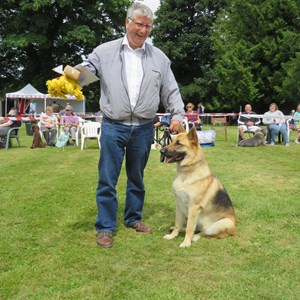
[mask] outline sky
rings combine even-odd
[[[135,2],[140,2],[148,6],[152,9],[153,13],[155,13],[156,9],[157,9],[160,3],[160,0],[138,0]]]

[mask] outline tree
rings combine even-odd
[[[153,41],[154,45],[162,49],[172,62],[172,69],[180,87],[183,98],[186,102],[206,102],[211,98],[214,93],[216,82],[213,68],[214,64],[214,59],[212,53],[212,42],[210,36],[211,31],[219,10],[225,6],[226,1],[214,0],[191,1],[187,0],[166,0],[161,2],[161,6],[156,13],[157,17],[155,21],[155,26],[153,32]]]
[[[284,99],[289,99],[296,106],[300,101],[300,52],[296,52],[296,57],[291,59],[291,60],[284,64],[283,65],[284,70],[286,71],[287,75],[284,80],[281,87],[278,87],[277,92],[278,90],[279,95]]]
[[[23,1],[2,1],[0,15],[0,55],[3,59],[0,64],[1,72],[0,93],[4,94],[8,91],[14,90],[22,87],[29,82],[42,92],[46,92],[46,80],[56,76],[52,68],[61,64],[75,65],[82,61],[81,55],[91,52],[94,47],[101,43],[118,37],[124,34],[124,25],[126,14],[126,10],[132,1],[125,0],[98,1],[70,0],[55,1],[49,0],[41,0]],[[89,94],[88,89],[84,92]]]
[[[247,1],[241,0],[235,0],[227,10],[220,14],[215,26],[213,37],[216,66],[215,70],[218,77],[218,85],[219,99],[223,100],[223,104],[230,102],[235,108],[248,102],[253,103],[258,109],[265,110],[268,104],[275,101],[280,105],[289,108],[294,105],[293,101],[299,102],[300,99],[288,99],[284,97],[282,86],[288,75],[291,65],[300,49],[300,7],[298,1],[290,0],[283,1],[279,0],[251,0]]]

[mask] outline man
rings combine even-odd
[[[238,120],[239,138],[239,140],[243,140],[244,138],[244,133],[247,132],[251,132],[255,133],[256,131],[259,127],[257,126],[260,122],[260,119],[258,118],[252,117],[251,114],[256,114],[256,113],[252,111],[252,108],[250,104],[246,104],[244,109],[246,110],[241,114],[245,115],[246,114],[249,116],[240,116]]]
[[[184,115],[184,105],[180,95],[178,86],[170,67],[170,61],[161,50],[145,42],[152,30],[153,18],[153,12],[145,4],[135,3],[128,10],[125,22],[126,28],[126,35],[122,38],[100,45],[90,54],[82,65],[99,77],[101,91],[100,108],[103,113],[100,142],[101,146],[100,158],[98,167],[99,171],[99,177],[96,195],[98,214],[95,225],[98,235],[98,246],[106,248],[111,247],[113,243],[112,236],[116,229],[117,211],[118,203],[116,195],[116,187],[125,154],[126,160],[127,185],[124,218],[125,226],[142,233],[151,233],[152,229],[142,222],[142,211],[144,202],[145,192],[143,177],[153,139],[153,121],[161,99],[167,111],[173,116],[170,126],[170,131],[177,131]]]
[[[75,144],[76,136],[76,132],[79,125],[79,121],[77,116],[73,114],[73,109],[71,105],[67,105],[65,109],[65,113],[61,118],[60,125],[61,123],[62,129],[68,136],[70,132],[73,143],[74,146]]]

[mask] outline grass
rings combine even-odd
[[[237,236],[222,240],[202,239],[187,249],[178,248],[183,236],[170,241],[162,239],[173,224],[175,213],[175,205],[171,190],[171,183],[175,175],[176,166],[159,163],[159,151],[153,149],[145,172],[146,198],[144,210],[144,221],[153,227],[154,231],[151,235],[139,234],[123,226],[123,217],[126,177],[123,168],[118,185],[119,210],[118,219],[118,229],[114,238],[114,246],[110,249],[101,249],[96,246],[94,223],[96,215],[95,192],[97,181],[97,166],[99,154],[96,141],[88,140],[88,149],[83,151],[76,147],[36,149],[30,149],[32,137],[26,136],[24,124],[21,131],[21,148],[13,141],[13,148],[0,151],[1,166],[0,237],[0,299],[144,299],[149,300],[164,299],[297,299],[299,290],[299,251],[300,247],[299,234],[300,217],[299,192],[300,146],[292,142],[290,148],[279,145],[273,147],[235,148],[236,127],[228,127],[228,141],[224,142],[224,133],[218,127],[215,147],[204,149],[210,167],[231,195],[238,218]]]

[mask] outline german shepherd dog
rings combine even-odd
[[[44,148],[46,147],[46,143],[42,142],[41,136],[39,130],[39,126],[35,124],[34,123],[31,127],[31,131],[33,132],[33,140],[32,144],[31,149],[38,148]]]
[[[212,173],[209,168],[203,152],[199,143],[195,127],[192,127],[187,134],[181,127],[180,132],[173,140],[171,144],[161,149],[161,153],[166,157],[165,161],[168,163],[177,163],[177,174],[172,186],[173,193],[176,199],[176,212],[175,225],[172,232],[164,237],[166,239],[173,239],[178,236],[183,227],[183,222],[187,219],[184,241],[180,245],[180,247],[189,247],[192,241],[195,242],[202,236],[213,238],[224,238],[230,235],[235,235],[236,216],[229,195],[220,182]],[[201,232],[195,235],[195,231]]]
[[[265,146],[265,137],[267,134],[267,133],[266,129],[262,128],[258,128],[260,129],[257,129],[253,137],[246,139],[241,140],[236,146],[241,147],[252,147]]]

